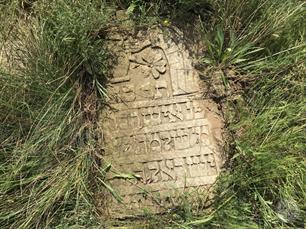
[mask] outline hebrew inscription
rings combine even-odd
[[[110,95],[109,106],[102,114],[102,128],[103,126],[106,159],[113,164],[108,180],[123,198],[127,198],[126,203],[139,202],[148,202],[141,195],[144,191],[160,193],[169,190],[182,190],[186,188],[211,185],[215,181],[220,169],[221,163],[219,144],[223,123],[215,103],[201,98],[201,89],[199,77],[192,65],[192,60],[184,47],[175,43],[170,37],[166,38],[161,30],[155,30],[144,34],[140,33],[134,38],[123,38],[112,42],[113,48],[117,54],[117,63],[115,67],[108,87]],[[136,178],[131,180],[122,178],[121,174],[131,174]]]

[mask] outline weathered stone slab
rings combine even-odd
[[[160,29],[155,29],[144,33],[140,33],[134,38],[117,35],[115,39],[109,44],[118,57],[108,89],[110,94],[109,107],[104,110],[101,121],[104,133],[104,147],[106,160],[112,164],[112,169],[107,180],[111,185],[122,197],[125,204],[121,204],[112,199],[110,210],[117,217],[143,213],[144,207],[154,212],[159,211],[168,205],[162,200],[169,197],[173,199],[188,188],[207,187],[216,181],[222,162],[220,151],[220,145],[223,122],[216,105],[213,101],[202,98],[201,84],[199,77],[192,64],[192,60],[188,52],[183,45],[176,44],[169,34],[166,37]],[[136,179],[124,179],[133,175]]]

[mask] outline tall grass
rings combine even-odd
[[[0,185],[0,228],[41,228],[59,224],[64,228],[72,225],[97,224],[92,189],[99,189],[102,185],[97,185],[93,177],[103,177],[103,171],[97,158],[98,153],[96,144],[97,112],[99,102],[105,94],[102,84],[106,79],[106,73],[108,65],[108,54],[103,44],[105,26],[108,19],[108,11],[103,1],[80,1],[57,0],[52,2],[46,1],[38,1],[33,3],[29,17],[23,18],[23,8],[14,7],[17,12],[13,13],[10,8],[4,8],[2,19],[12,15],[18,22],[6,21],[15,25],[14,32],[6,42],[4,48],[10,51],[9,68],[4,67],[3,72],[0,76],[1,87],[0,92],[0,171],[1,180]],[[5,28],[1,28],[4,34]]]
[[[234,78],[235,84],[243,82],[245,93],[240,97],[224,101],[229,109],[227,113],[228,117],[229,129],[233,135],[230,144],[228,166],[228,171],[223,173],[218,182],[214,207],[215,211],[206,218],[200,218],[187,225],[200,225],[209,227],[230,228],[275,228],[304,227],[306,212],[305,205],[306,175],[305,150],[305,79],[306,69],[304,61],[306,56],[305,31],[305,3],[298,1],[273,1],[263,0],[241,1],[231,1],[223,0],[209,3],[215,11],[208,27],[203,21],[202,27],[205,32],[206,54],[203,59],[207,67],[222,71],[228,83],[234,77],[228,72],[237,72]],[[229,91],[233,89],[229,83],[223,86]]]

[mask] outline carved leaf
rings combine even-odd
[[[158,79],[160,76],[160,75],[159,71],[155,68],[153,66],[152,70],[152,74],[154,78],[154,79]]]

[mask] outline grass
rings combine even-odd
[[[200,225],[209,227],[230,228],[248,227],[261,228],[303,228],[305,223],[305,176],[306,172],[305,155],[305,119],[303,115],[305,111],[305,76],[306,70],[304,61],[306,48],[305,41],[305,28],[302,24],[305,19],[305,4],[299,1],[254,1],[225,1],[211,2],[212,7],[218,13],[218,17],[212,17],[210,26],[202,25],[207,51],[203,61],[206,67],[223,72],[222,76],[228,80],[220,79],[230,96],[237,85],[244,88],[244,93],[238,97],[233,96],[225,97],[224,102],[227,108],[229,128],[233,135],[229,146],[229,170],[221,175],[217,187],[215,210],[212,219],[205,221],[201,217],[188,225]],[[235,72],[234,78],[229,72]]]
[[[113,191],[103,180],[106,171],[100,161],[100,153],[96,134],[98,116],[97,111],[101,109],[106,93],[104,87],[111,58],[105,47],[106,30],[111,23],[109,6],[127,10],[131,18],[140,24],[148,26],[153,23],[186,24],[199,28],[206,48],[201,61],[209,77],[221,82],[226,93],[218,99],[225,107],[228,128],[231,134],[226,150],[228,156],[227,169],[220,177],[215,188],[215,199],[211,209],[195,211],[190,204],[183,201],[177,212],[162,217],[149,215],[140,222],[139,227],[152,228],[170,226],[174,228],[303,228],[305,224],[306,210],[305,116],[305,25],[305,3],[297,0],[222,0],[218,1],[170,0],[165,1],[119,0],[111,3],[95,0],[59,0],[51,1],[11,0],[0,3],[0,20],[7,22],[0,25],[0,49],[4,56],[0,62],[0,228],[69,228],[74,227],[95,228],[105,226],[99,219],[95,202],[95,192]],[[237,95],[237,88],[244,92]]]
[[[102,85],[106,79],[109,57],[103,44],[104,31],[108,16],[108,11],[103,2],[99,1],[92,2],[82,1],[73,2],[64,0],[57,0],[50,3],[44,1],[34,2],[30,12],[26,12],[21,8],[15,7],[16,12],[12,13],[10,6],[19,6],[20,2],[13,1],[7,6],[7,14],[1,16],[16,19],[6,21],[15,27],[14,32],[10,39],[6,39],[6,46],[10,51],[9,65],[4,67],[0,79],[1,83],[0,96],[0,160],[1,166],[0,174],[1,178],[0,189],[0,228],[24,228],[45,227],[56,225],[60,228],[65,228],[73,225],[92,224],[98,224],[95,219],[96,213],[94,207],[93,190],[103,186],[91,177],[103,177],[104,173],[99,164],[96,147],[97,110],[105,93]],[[3,35],[8,30],[2,29]]]

